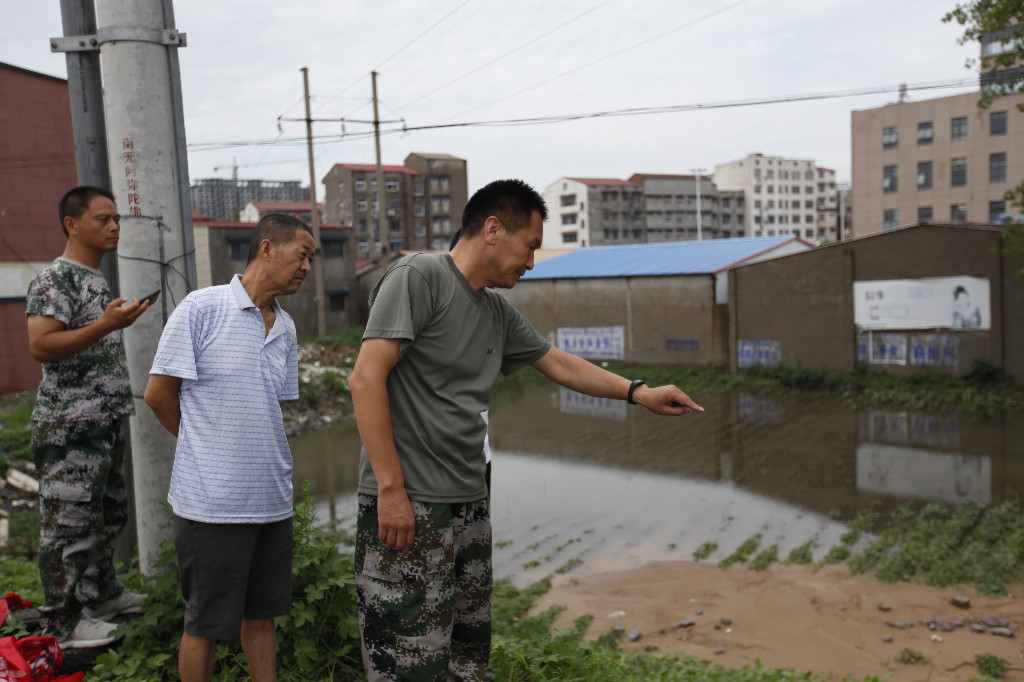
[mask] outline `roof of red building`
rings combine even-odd
[[[207,218],[203,219],[193,219],[193,225],[221,229],[254,229],[258,223],[233,221],[222,221]],[[335,230],[354,230],[352,225],[320,224],[320,229]]]
[[[382,165],[382,171],[386,173],[402,173],[412,175],[423,175],[420,172],[406,166],[388,165]],[[376,172],[376,165],[372,164],[363,164],[341,163],[336,165],[340,166],[354,172]]]
[[[575,181],[590,186],[621,186],[640,187],[639,183],[624,180],[609,178],[594,178],[568,177],[567,179]]]
[[[628,179],[632,182],[637,182],[638,180],[651,179],[672,179],[693,180],[697,179],[695,174],[671,174],[649,173],[635,173]],[[703,178],[708,178],[712,175],[707,173],[700,176]]]
[[[259,210],[271,212],[280,211],[287,211],[291,212],[300,211],[306,211],[310,209],[310,202],[284,202],[256,201],[258,202],[250,202]],[[323,203],[319,202],[317,207],[323,211]]]

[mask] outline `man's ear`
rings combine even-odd
[[[271,253],[273,249],[273,243],[269,239],[265,239],[260,242],[258,253],[261,258],[263,258],[269,262]]]
[[[70,216],[66,216],[63,220],[63,224],[66,231],[69,236],[77,236],[78,228],[78,221]]]
[[[485,241],[488,245],[495,245],[497,242],[498,235],[502,228],[499,218],[491,216],[486,219],[482,229]]]

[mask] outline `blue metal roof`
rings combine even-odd
[[[584,247],[537,263],[534,269],[526,273],[522,280],[577,278],[712,274],[798,239],[793,234],[773,237],[761,237],[654,243],[648,244]]]

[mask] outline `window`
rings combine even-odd
[[[766,202],[766,208],[769,209],[774,209],[775,207],[775,202],[774,200],[770,200]]]
[[[431,187],[435,190],[439,189],[443,190],[447,190],[449,185],[449,176],[445,175],[435,175],[430,177]]]
[[[342,201],[338,203],[338,209],[340,213],[344,213],[345,209],[345,203],[346,202]]]
[[[762,204],[761,200],[755,200],[754,203],[754,208],[758,209],[762,208]]]
[[[999,135],[1005,135],[1007,132],[1007,111],[1000,111],[990,113],[990,135],[994,136]]]
[[[425,207],[422,205],[415,205],[413,210],[414,216],[419,217],[423,217],[425,214]]]
[[[372,191],[376,191],[377,189],[377,180],[375,179],[371,179],[370,182],[370,190]]]
[[[796,185],[793,185],[791,191],[795,194],[799,194],[800,192],[800,186]]]
[[[395,216],[400,212],[401,208],[401,200],[387,200],[386,204],[387,208],[387,216]]]
[[[961,203],[962,204],[951,204],[950,217],[952,221],[967,221],[967,216],[966,205]]]
[[[989,175],[990,173],[990,183],[1001,183],[1006,182],[1007,176],[1007,171],[1006,167],[1007,157],[1006,153],[990,154]]]
[[[814,208],[814,201],[812,200],[806,200],[804,203],[804,208],[806,209],[810,209]]]
[[[933,212],[932,207],[928,206],[929,207],[918,207],[918,222],[930,222],[933,218]]]
[[[774,193],[775,191],[775,186],[773,185],[768,185],[766,189],[767,193]]]
[[[951,120],[951,141],[959,141],[966,140],[968,135],[967,128],[967,117],[958,117]]]
[[[350,289],[329,290],[329,310],[333,312],[344,311],[345,309],[346,299]]]
[[[807,194],[813,194],[814,192],[814,188],[812,185],[808,185],[804,187],[804,193]]]
[[[424,186],[421,182],[414,185],[413,193],[414,191],[414,196],[424,196]]]
[[[571,225],[576,224],[577,220],[577,216],[574,212],[573,214],[566,214],[561,216],[561,221],[563,225]]]
[[[562,243],[576,243],[578,239],[578,234],[575,232],[567,232],[562,234]]]
[[[356,191],[366,191],[366,180],[356,180],[354,185]]]
[[[357,211],[360,212],[365,212],[367,209],[367,201],[365,200],[361,200],[357,201]]]
[[[884,149],[895,149],[898,145],[898,127],[885,127],[883,130],[882,140]]]
[[[884,193],[893,193],[898,191],[898,166],[886,166],[883,170],[883,181],[882,185]]]
[[[323,258],[344,258],[344,240],[339,238],[321,238]]]
[[[414,229],[415,237],[422,237],[426,236],[426,226],[423,224],[417,224]]]
[[[242,261],[244,262],[248,260],[250,240],[249,238],[229,237],[230,257],[232,261]]]
[[[989,203],[989,221],[995,223],[1000,223],[1003,215],[1006,213],[1006,201],[993,201]]]
[[[368,253],[369,251],[369,246],[368,242],[359,242],[358,249],[359,253]]]
[[[767,170],[765,175],[766,179],[773,179],[774,177],[774,170]]]
[[[390,180],[385,182],[385,187],[386,191],[391,192],[399,192],[399,182],[395,180]]]
[[[933,164],[930,162],[918,162],[917,183],[918,190],[927,190],[932,189],[933,181]]]
[[[805,222],[808,223],[812,223],[814,222],[814,218],[812,215],[808,214],[809,215],[805,215]],[[823,218],[823,216],[820,217]]]
[[[815,174],[814,176],[814,171],[810,170],[807,170],[804,175],[804,179],[808,181],[814,180]]]
[[[731,204],[731,202],[729,198],[722,198],[721,201],[721,206],[724,208],[729,208]]]
[[[754,188],[754,192],[757,193],[761,193],[762,191],[762,186],[760,185],[755,185]]]
[[[930,121],[926,122],[918,123],[917,136],[918,145],[929,145],[933,143],[934,134],[933,123]]]
[[[792,218],[792,222],[795,223],[799,223],[800,221],[800,216],[798,215],[794,215]]]
[[[401,221],[397,219],[393,218],[389,218],[388,221],[389,231],[401,231]]]
[[[338,181],[337,184],[337,188],[338,192],[343,192],[344,190],[344,182],[342,181]]]
[[[884,229],[887,230],[893,229],[899,226],[898,210],[884,210]]]
[[[576,202],[576,194],[570,194],[568,195],[562,195],[560,198],[560,202],[561,206],[573,206]]]
[[[731,216],[728,214],[723,214],[721,220],[722,218],[722,224],[727,225],[731,224]]]
[[[362,232],[365,232],[367,228],[367,222],[366,218],[359,218],[357,225],[357,229]]]
[[[967,184],[967,163],[966,158],[958,158],[952,160],[951,167],[951,186],[955,187],[964,186]]]

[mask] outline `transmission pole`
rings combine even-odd
[[[306,122],[308,160],[310,180],[311,218],[314,239],[318,253],[322,254],[322,247],[316,189],[315,163],[314,158],[312,135],[312,124],[309,89],[308,67],[301,68],[303,75]],[[325,303],[324,298],[323,261],[314,266],[315,301],[317,312],[317,320],[318,338],[326,337]]]
[[[387,263],[389,252],[388,228],[384,225],[387,215],[385,203],[385,196],[384,179],[382,167],[380,136],[380,122],[378,110],[377,79],[377,71],[372,71],[372,88],[374,119],[373,123],[376,152],[377,202],[378,231],[381,245],[381,257]]]

